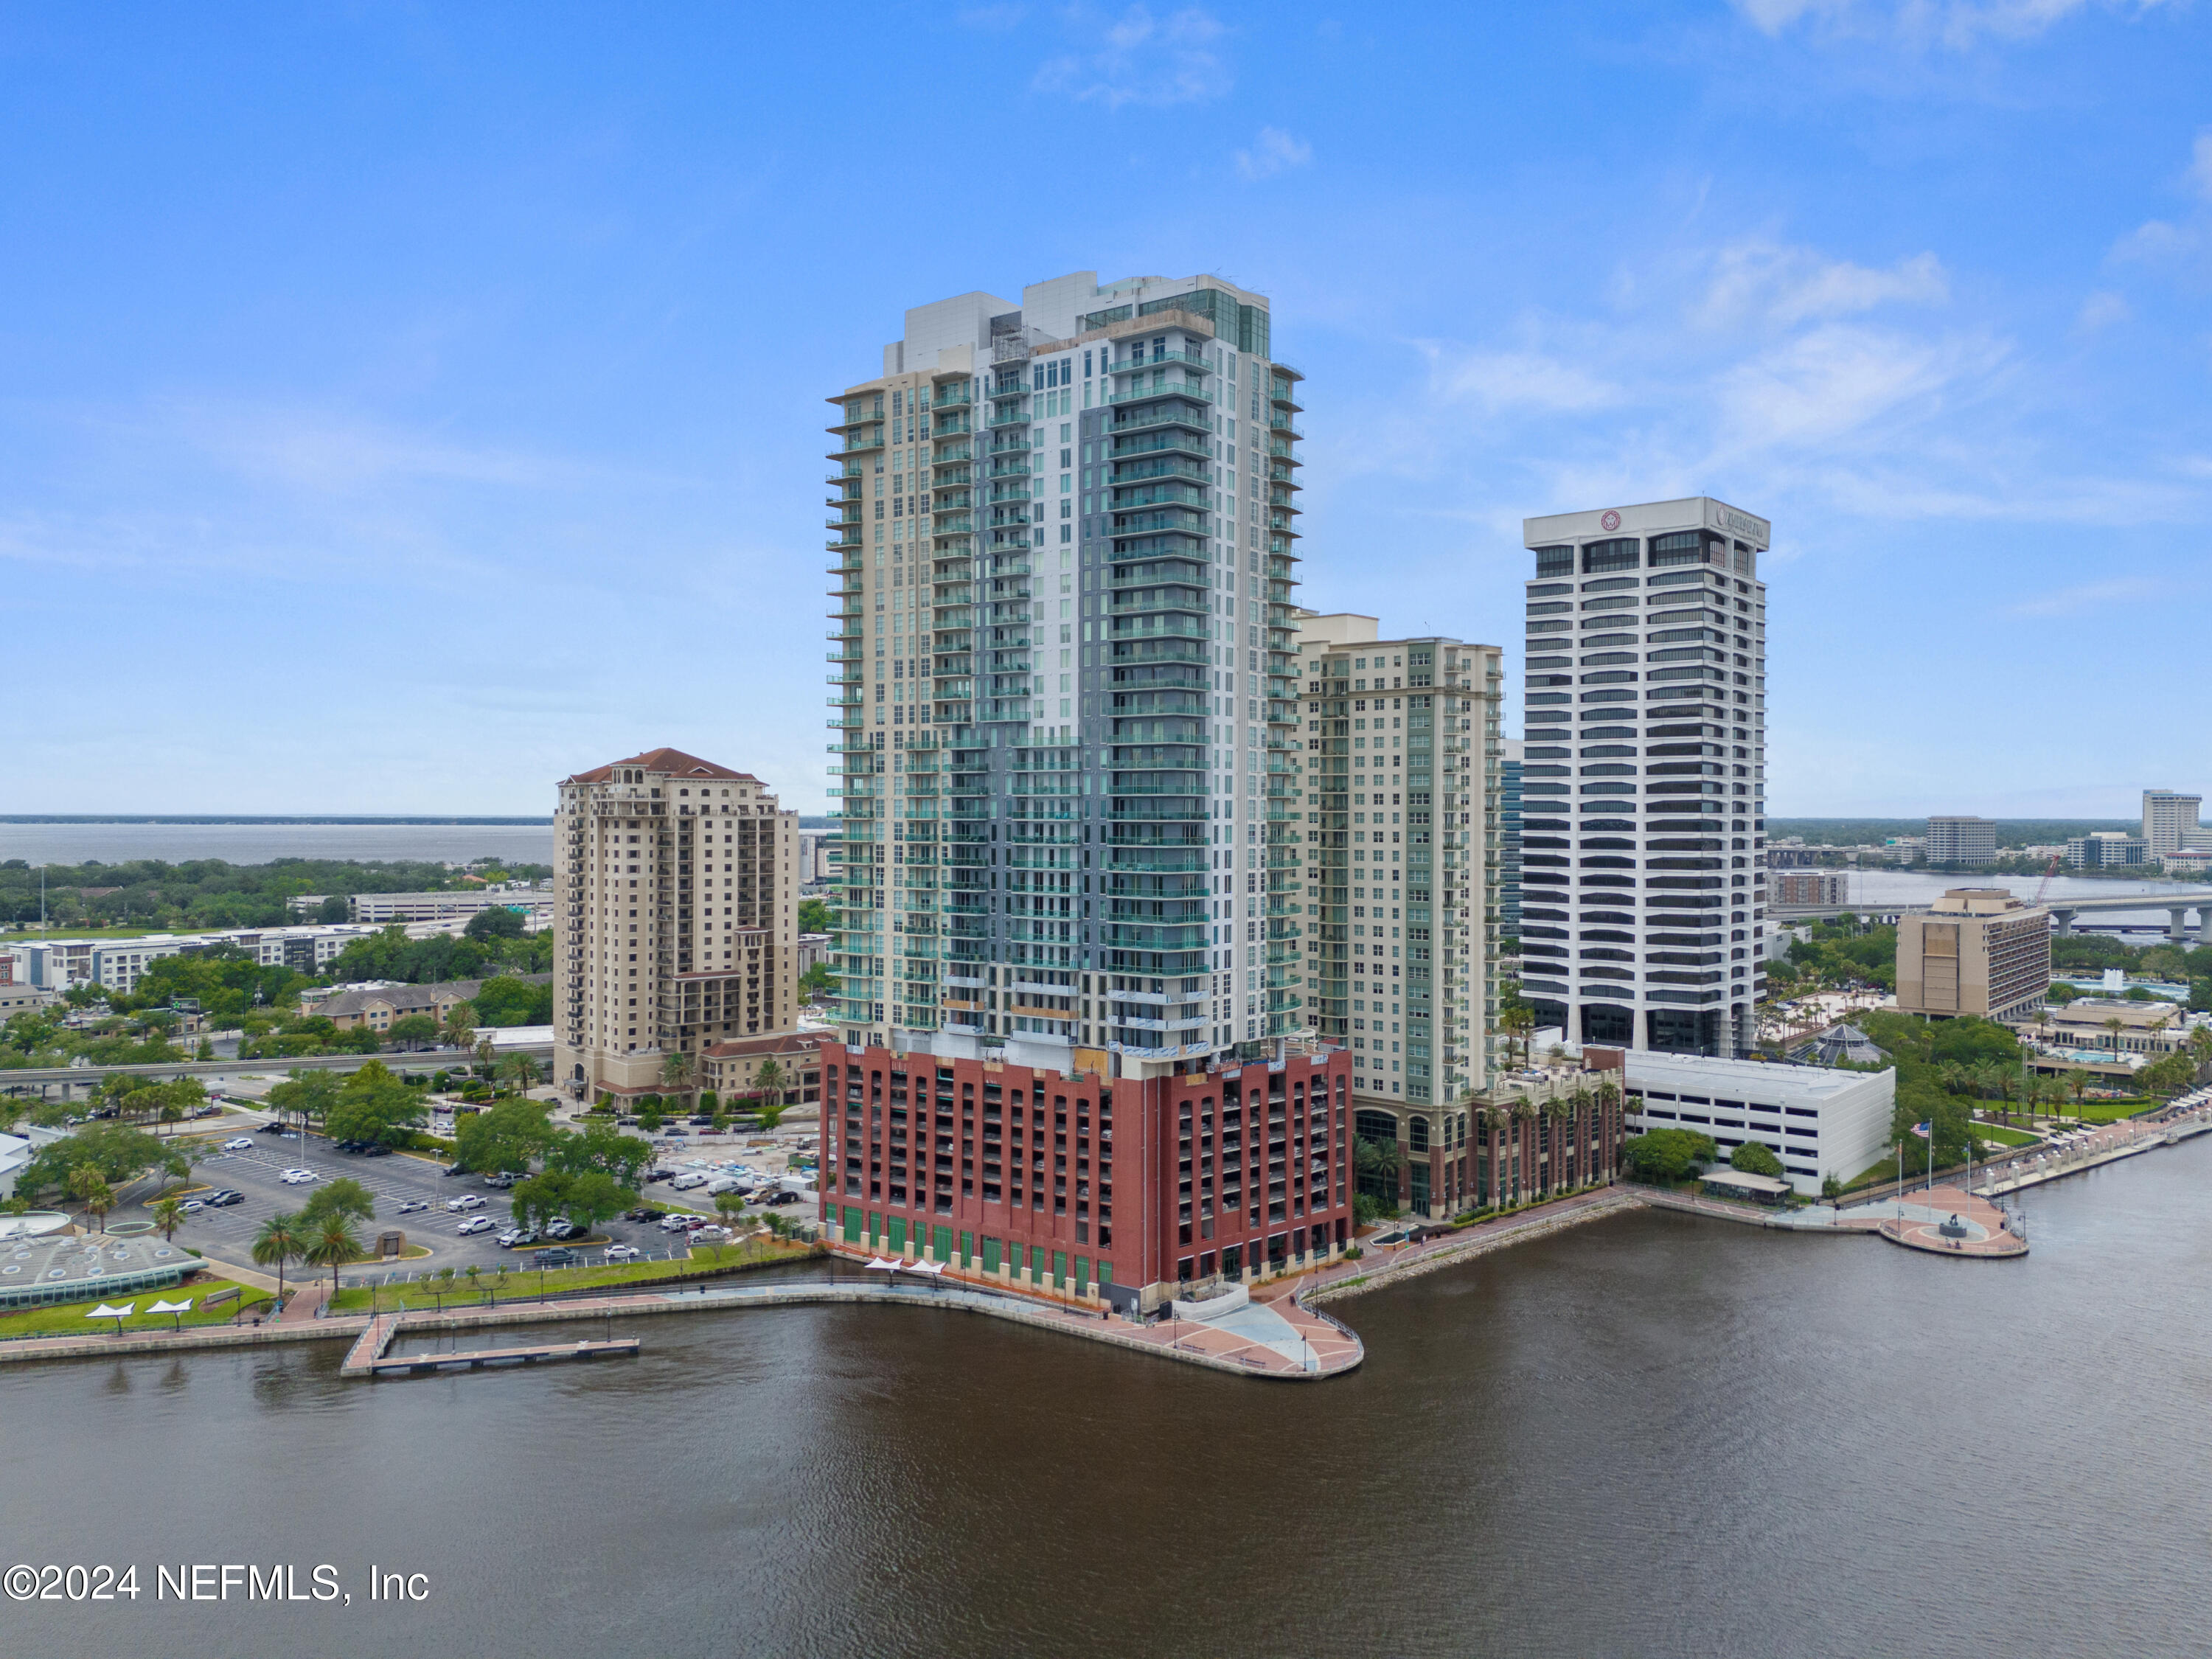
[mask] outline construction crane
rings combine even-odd
[[[2061,867],[2062,855],[2053,854],[2039,883],[2032,903],[2039,907],[2043,902],[2045,891],[2051,881]]]

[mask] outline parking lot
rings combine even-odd
[[[316,1188],[340,1177],[351,1177],[374,1195],[376,1215],[356,1228],[366,1245],[374,1245],[375,1233],[395,1228],[404,1231],[409,1247],[427,1247],[431,1255],[394,1264],[411,1272],[527,1266],[532,1252],[501,1249],[495,1239],[514,1220],[507,1192],[486,1187],[477,1176],[445,1176],[440,1164],[404,1154],[375,1157],[340,1153],[320,1136],[304,1141],[238,1126],[222,1139],[242,1135],[256,1143],[251,1151],[224,1152],[219,1139],[197,1163],[192,1179],[211,1188],[233,1188],[246,1195],[244,1203],[198,1212],[177,1229],[176,1240],[221,1260],[250,1267],[252,1237],[272,1213],[299,1211]],[[597,1227],[594,1234],[659,1255],[676,1241],[653,1223],[616,1219]],[[679,1207],[711,1213],[713,1202],[700,1189],[672,1194],[665,1182],[646,1185],[641,1202],[653,1208]],[[466,1194],[483,1197],[484,1206],[468,1213],[493,1218],[494,1227],[468,1237],[457,1237],[456,1229],[467,1217],[447,1211],[447,1202]],[[281,1172],[294,1166],[313,1170],[319,1178],[312,1184],[285,1184]],[[401,1215],[400,1205],[424,1201],[429,1208]],[[311,1278],[318,1269],[294,1267],[289,1273]],[[798,1206],[785,1206],[787,1216],[801,1213]]]

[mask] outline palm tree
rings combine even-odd
[[[362,1248],[348,1217],[334,1212],[323,1217],[319,1231],[313,1236],[302,1255],[307,1262],[329,1267],[331,1277],[331,1292],[336,1294],[337,1271],[340,1267],[362,1256]]]
[[[150,1212],[156,1226],[161,1230],[166,1241],[173,1243],[174,1230],[183,1218],[182,1199],[172,1196],[159,1200],[150,1207]]]
[[[774,1097],[768,1102],[770,1106],[781,1105],[781,1096],[786,1082],[782,1069],[775,1060],[770,1058],[764,1060],[757,1071],[753,1081],[757,1089]]]
[[[1510,1064],[1514,1038],[1519,1038],[1523,1050],[1523,1064],[1527,1060],[1527,1045],[1534,1028],[1534,1009],[1524,1004],[1518,1004],[1505,1009],[1499,1018],[1499,1027],[1508,1036],[1508,1060]]]
[[[2102,1022],[2103,1028],[2108,1035],[2112,1048],[2116,1059],[2120,1052],[2120,1039],[2124,1029],[2124,1022],[2115,1015]]]
[[[446,1015],[441,1032],[444,1040],[456,1049],[468,1049],[477,1042],[477,1012],[471,1003],[465,1000],[453,1006]]]
[[[278,1303],[282,1306],[285,1267],[289,1261],[302,1258],[307,1240],[297,1215],[289,1212],[273,1214],[259,1229],[251,1247],[252,1258],[258,1266],[275,1266],[278,1279]]]
[[[114,1206],[115,1198],[113,1190],[103,1175],[97,1170],[86,1166],[72,1171],[68,1179],[67,1190],[85,1211],[87,1231],[100,1231],[94,1224],[94,1217],[103,1218]]]
[[[687,1091],[694,1074],[696,1061],[691,1054],[679,1050],[665,1055],[660,1066],[660,1077],[664,1091],[672,1097],[681,1096]]]

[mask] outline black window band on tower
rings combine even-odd
[[[1582,570],[1585,574],[1638,568],[1641,543],[1635,538],[1621,538],[1583,544]]]
[[[1653,538],[1650,544],[1649,565],[1653,568],[1701,563],[1704,560],[1705,538],[1701,532],[1683,532]]]
[[[1560,545],[1540,547],[1534,550],[1536,558],[1536,576],[1540,578],[1571,576],[1574,574],[1574,551],[1571,546]]]

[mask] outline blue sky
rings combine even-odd
[[[2140,787],[2208,784],[2194,710],[2212,615],[2212,6],[2067,0],[1739,0],[1734,3],[1352,8],[1278,4],[870,7],[0,6],[0,607],[10,670],[3,811],[545,811],[562,774],[662,742],[750,768],[810,811],[824,801],[823,396],[873,373],[908,305],[1094,268],[1103,278],[1212,270],[1273,296],[1277,352],[1308,374],[1305,602],[1505,644],[1517,684],[1522,515],[1705,492],[1771,518],[1771,802],[1776,814],[2128,814]]]

